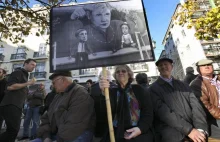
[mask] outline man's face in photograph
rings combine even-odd
[[[83,30],[85,31],[81,31],[78,36],[78,39],[83,42],[87,41],[87,31]]]

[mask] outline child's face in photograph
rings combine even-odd
[[[91,15],[91,22],[97,27],[103,29],[105,29],[109,27],[111,19],[111,13],[110,9],[109,9],[106,7],[100,7],[100,8],[93,10],[92,14]]]
[[[122,25],[122,28],[121,26],[123,34],[128,34],[129,29],[127,25]]]
[[[78,39],[83,42],[87,41],[87,31],[83,30],[85,31],[81,31],[78,36]]]

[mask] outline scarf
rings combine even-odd
[[[137,124],[139,120],[140,114],[140,110],[138,101],[132,89],[132,87],[130,83],[128,83],[125,88],[121,88],[119,84],[119,88],[117,91],[117,103],[116,112],[113,123],[114,127],[118,128],[117,129],[116,136],[116,140],[123,138],[124,138],[124,132],[128,129],[133,128],[131,127],[137,126]]]

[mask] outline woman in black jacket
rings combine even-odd
[[[115,134],[116,142],[153,142],[153,137],[152,130],[151,130],[153,118],[153,110],[151,101],[149,93],[144,90],[141,86],[137,85],[131,85],[132,81],[134,80],[133,73],[130,68],[126,65],[121,65],[116,67],[115,71],[114,76],[117,82],[118,86],[117,88],[110,88],[109,87],[109,83],[107,79],[103,77],[100,81],[100,87],[103,91],[105,88],[109,88],[112,113],[114,130]],[[105,142],[111,141],[109,139],[109,135],[106,135],[102,141]]]

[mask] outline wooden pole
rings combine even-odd
[[[115,142],[114,129],[113,130],[112,115],[110,100],[109,95],[109,90],[108,88],[104,88],[105,99],[106,101],[107,114],[108,120],[109,130],[110,140],[111,142]],[[102,73],[104,77],[107,77],[106,67],[102,67],[102,71],[103,69]]]

